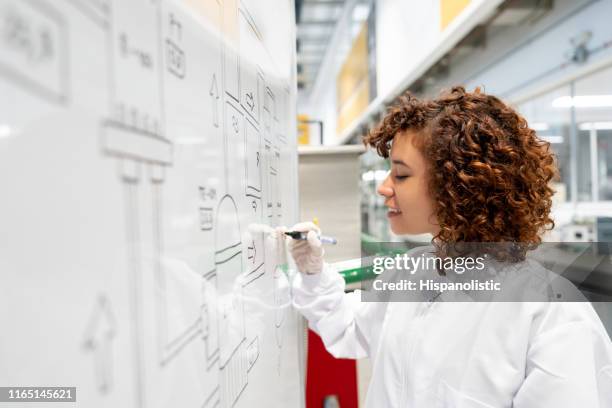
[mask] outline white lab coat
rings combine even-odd
[[[320,335],[328,351],[337,358],[372,358],[372,375],[366,399],[366,407],[465,408],[489,407],[540,408],[612,408],[612,343],[602,323],[589,302],[518,302],[392,302],[386,303],[360,302],[360,290],[345,295],[344,279],[326,263],[321,274],[313,275],[297,275],[293,283],[294,305],[309,321],[309,327]]]

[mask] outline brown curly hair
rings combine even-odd
[[[485,94],[479,88],[467,93],[464,87],[456,86],[432,100],[420,100],[408,92],[391,108],[381,121],[364,139],[364,144],[374,147],[381,156],[388,158],[392,141],[396,134],[408,130],[416,131],[415,146],[421,151],[429,167],[428,188],[434,203],[434,210],[440,229],[432,241],[439,249],[443,246],[449,254],[448,243],[487,243],[500,242],[513,243],[513,251],[497,253],[496,258],[504,260],[524,258],[525,252],[539,245],[543,231],[554,228],[554,222],[549,216],[554,192],[548,182],[558,179],[558,172],[549,143],[538,138],[522,116],[495,96]]]

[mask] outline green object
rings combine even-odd
[[[365,280],[373,279],[377,275],[373,271],[372,266],[363,266],[365,267],[360,267],[342,270],[338,272],[343,276],[347,284],[364,281]]]

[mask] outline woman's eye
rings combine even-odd
[[[395,178],[398,180],[403,180],[407,178],[408,177],[410,176],[404,175],[395,175]]]

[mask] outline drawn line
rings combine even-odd
[[[241,242],[239,242],[237,243],[232,245],[221,250],[215,251],[216,254],[218,254],[225,251],[229,249],[239,247],[237,246],[241,245]]]
[[[205,400],[202,406],[202,408],[213,408],[219,405],[220,401],[219,400],[219,386],[217,386],[211,393],[209,397]],[[215,396],[216,395],[217,400],[215,401],[215,405],[214,405],[211,407],[208,406],[208,404]]]
[[[225,365],[220,365],[221,370],[222,369],[225,369],[236,353],[240,348],[240,346],[244,343],[246,339],[243,337],[240,342],[234,349],[230,355],[227,359],[227,361]]]
[[[166,344],[165,348],[168,349],[172,348],[175,344],[179,343],[184,337],[189,336],[191,331],[193,330],[197,330],[198,328],[197,326],[201,323],[201,319],[199,317],[193,324],[185,329],[184,329],[183,333],[182,333]]]
[[[223,264],[230,261],[232,259],[241,254],[241,251],[238,251],[232,255],[228,258],[217,261],[215,261],[215,264],[218,265]]]
[[[219,362],[220,358],[220,354],[219,349],[217,349],[212,353],[208,356],[208,341],[207,343],[207,356],[210,360],[208,361],[207,370],[208,372],[213,367],[215,363]]]
[[[180,353],[193,339],[197,337],[197,335],[201,334],[201,330],[199,327],[197,330],[193,332],[189,338],[185,339],[183,343],[178,347],[171,352],[170,352],[165,356],[164,357],[160,363],[162,366],[165,365]]]
[[[256,268],[251,271],[247,273],[247,277],[248,276],[252,274],[257,272],[263,265],[263,263],[262,263],[260,264],[256,267]]]
[[[258,275],[250,277],[246,282],[242,284],[242,287],[245,287],[249,285],[255,281],[256,280],[260,278],[264,275],[265,275],[265,269],[258,274]]]
[[[247,373],[249,373],[255,364],[258,360],[260,354],[259,351],[259,346],[257,346],[257,354],[255,359],[252,363],[249,361],[246,362],[250,365],[249,366],[247,369]],[[257,343],[258,345],[258,337],[255,337],[251,343],[249,345],[247,349],[247,350],[252,347],[250,346],[254,344],[252,343]],[[248,359],[248,354],[247,357]]]

